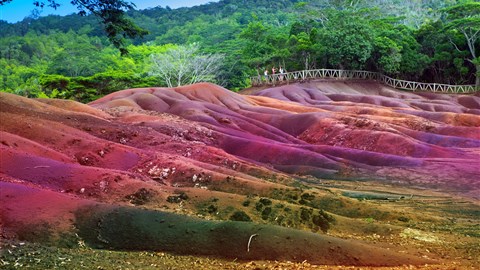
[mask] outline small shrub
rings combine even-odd
[[[366,218],[365,217],[365,221],[368,223],[372,223],[376,220],[374,218],[370,217]]]
[[[273,204],[271,203],[273,202],[269,199],[265,198],[262,198],[258,201],[261,203],[266,206]]]
[[[209,214],[213,214],[217,212],[218,211],[218,207],[215,205],[212,204],[207,207],[207,211]]]
[[[334,221],[335,223],[335,218],[331,215],[327,213],[322,210],[320,210],[319,213],[322,217],[328,221],[333,223]]]
[[[250,205],[251,201],[249,200],[247,200],[242,203],[242,204],[244,207],[248,207]]]
[[[272,208],[271,207],[267,207],[262,211],[261,215],[263,220],[267,220],[272,211]]]
[[[184,200],[187,200],[189,198],[186,194],[182,192],[182,193],[178,194],[180,195],[175,196],[171,196],[167,197],[167,202],[172,203],[179,203]]]
[[[310,202],[303,199],[300,199],[298,203],[302,205],[306,205]]]
[[[236,211],[231,215],[229,219],[235,221],[251,222],[253,220],[243,211]]]
[[[312,219],[312,223],[319,227],[323,232],[327,232],[330,227],[330,226],[329,222],[322,216],[320,215],[314,215]]]
[[[336,221],[335,220],[333,217],[322,210],[320,210],[318,214],[313,216],[312,219],[312,223],[318,226],[324,233],[327,232],[330,227],[330,224]]]
[[[314,199],[315,199],[315,195],[307,193],[303,193],[301,196],[301,199],[308,201],[310,201]]]
[[[309,221],[311,217],[313,210],[311,209],[304,208],[302,207],[300,211],[300,216],[301,220],[305,221]]]
[[[299,200],[298,199],[298,195],[294,193],[290,193],[288,194],[287,195],[287,199],[289,199],[293,201]]]
[[[173,203],[180,203],[182,200],[177,196],[168,196],[166,200],[168,201],[166,202]]]
[[[283,221],[285,220],[285,216],[281,215],[277,217],[276,220],[276,221],[278,225],[282,225]]]
[[[257,202],[255,206],[255,209],[258,211],[262,211],[264,205],[262,203],[258,202]]]
[[[132,194],[126,196],[125,198],[129,200],[130,202],[131,203],[137,205],[142,205],[146,203],[151,200],[151,199],[154,195],[154,191],[143,188],[140,188],[138,191]]]

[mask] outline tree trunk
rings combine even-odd
[[[480,85],[480,64],[476,64],[478,65],[475,65],[476,69],[476,75],[475,86],[479,87]]]

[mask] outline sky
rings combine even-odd
[[[0,7],[0,20],[3,20],[12,23],[20,21],[31,14],[35,7],[33,4],[34,0],[13,0],[13,1]],[[169,6],[170,8],[189,7],[204,4],[210,2],[217,2],[220,0],[126,0],[129,2],[133,2],[137,7],[137,9],[143,9],[160,6],[164,7]],[[75,7],[70,4],[70,0],[56,0],[57,3],[62,5],[56,9],[45,7],[41,13],[41,17],[52,14],[61,15],[68,15],[77,11]]]

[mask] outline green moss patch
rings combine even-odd
[[[354,242],[292,229],[268,225],[261,225],[249,222],[225,221],[208,221],[170,213],[126,207],[121,207],[102,209],[92,207],[77,212],[77,222],[78,234],[90,247],[119,250],[140,250],[163,251],[187,255],[204,255],[223,258],[236,258],[242,260],[275,260],[302,261],[306,260],[313,263],[337,265],[361,265],[384,266],[426,263],[426,260],[396,254],[387,250],[379,249]]]

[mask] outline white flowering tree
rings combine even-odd
[[[151,55],[151,64],[149,72],[150,76],[156,76],[160,78],[166,83],[168,87],[182,86],[199,82],[216,82],[216,79],[220,74],[222,70],[222,60],[224,56],[220,54],[201,54],[199,50],[199,45],[195,43],[188,45],[183,45],[170,49],[164,53]]]

